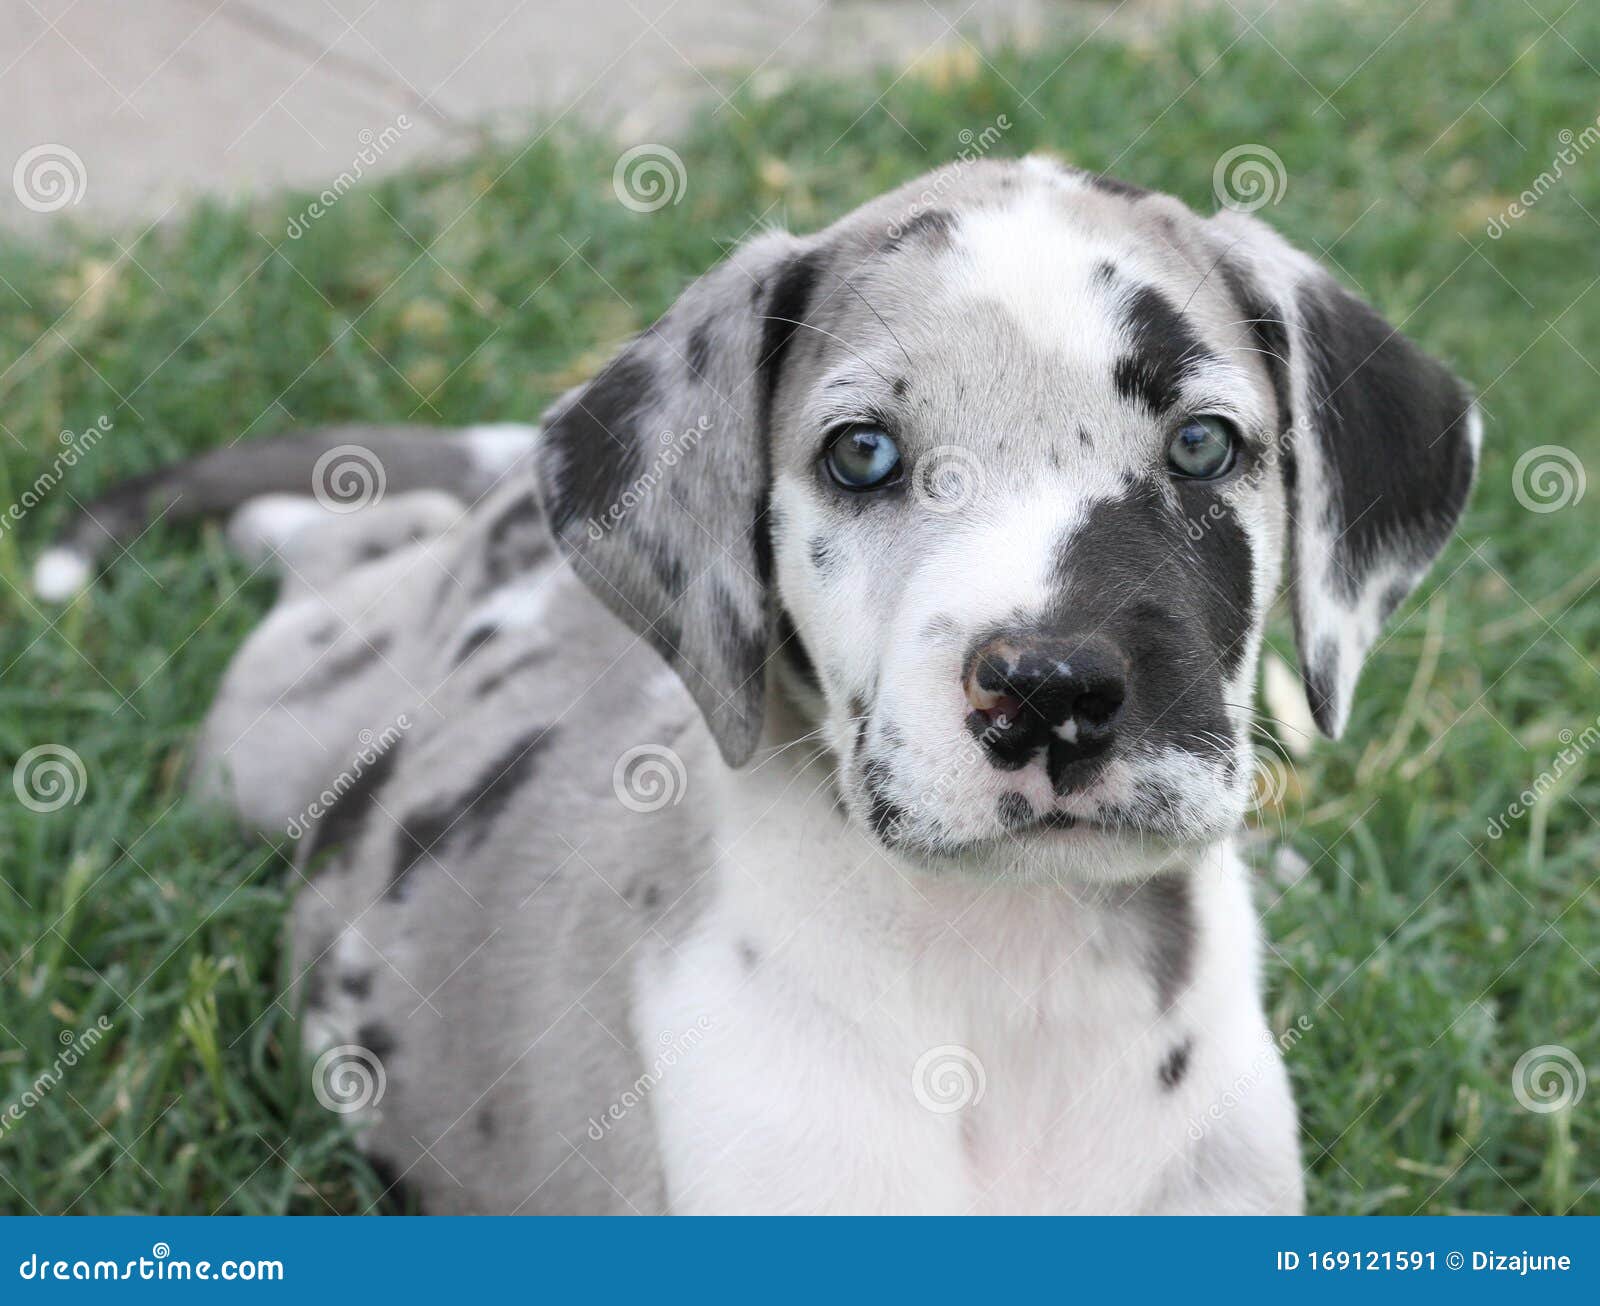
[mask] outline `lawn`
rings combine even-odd
[[[38,501],[0,535],[0,779],[59,763],[67,801],[0,791],[0,1211],[351,1212],[369,1210],[383,1188],[312,1093],[285,990],[286,847],[247,837],[183,798],[191,734],[230,655],[270,601],[270,587],[223,551],[215,531],[152,529],[70,608],[45,610],[27,594],[26,568],[68,508],[122,477],[221,443],[332,420],[528,420],[742,235],[766,222],[807,229],[965,149],[1017,155],[1041,147],[1213,209],[1213,165],[1235,145],[1267,146],[1283,163],[1282,194],[1261,212],[1477,385],[1487,417],[1482,477],[1463,530],[1368,666],[1347,737],[1280,773],[1253,844],[1268,935],[1269,1014],[1275,1028],[1304,1030],[1287,1056],[1301,1108],[1311,1207],[1320,1213],[1600,1212],[1600,1081],[1562,1091],[1544,1057],[1600,1080],[1600,762],[1588,755],[1600,706],[1600,482],[1579,498],[1579,471],[1600,477],[1600,147],[1600,69],[1600,7],[1555,0],[1409,0],[1334,12],[1303,4],[1257,33],[1228,12],[1131,42],[1067,25],[1041,47],[977,55],[967,46],[869,83],[758,79],[673,143],[687,179],[679,200],[647,213],[618,202],[612,173],[620,148],[570,128],[347,194],[290,238],[310,196],[285,194],[245,207],[202,206],[153,232],[64,233],[47,248],[0,241],[0,502]],[[1506,216],[1512,200],[1556,168],[1521,216]]]

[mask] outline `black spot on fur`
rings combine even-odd
[[[634,418],[656,400],[656,379],[651,365],[636,356],[626,352],[615,359],[545,427],[543,440],[558,456],[558,471],[551,495],[551,529],[558,535],[567,535],[571,527],[590,518],[600,518],[637,477],[642,452],[634,434]]]
[[[892,388],[894,397],[898,400],[904,400],[908,394],[909,388],[909,382],[907,378],[903,376],[898,376],[893,383]]]
[[[1158,1012],[1166,1012],[1191,982],[1197,938],[1197,928],[1190,880],[1180,873],[1169,873],[1152,878],[1138,886],[1124,902],[1142,923],[1145,939],[1145,960],[1151,974]]]
[[[355,1043],[369,1051],[381,1061],[385,1060],[395,1049],[397,1045],[394,1036],[388,1027],[380,1022],[370,1021],[361,1024],[356,1030]]]
[[[452,659],[452,666],[459,666],[485,645],[498,636],[501,628],[492,623],[486,623],[470,632]]]
[[[1253,286],[1243,271],[1224,259],[1218,265],[1218,270],[1251,336],[1262,362],[1268,373],[1278,411],[1280,431],[1288,429],[1292,421],[1289,375],[1290,359],[1290,343],[1282,311]]]
[[[1360,582],[1377,561],[1395,556],[1417,565],[1432,557],[1448,537],[1471,489],[1472,467],[1466,432],[1469,397],[1457,379],[1360,301],[1331,285],[1303,293],[1299,308],[1312,363],[1311,420],[1325,465],[1331,470],[1336,518],[1343,527],[1334,546],[1347,602],[1356,602]]]
[[[1118,393],[1129,402],[1139,402],[1154,415],[1163,414],[1179,402],[1181,384],[1209,355],[1188,320],[1159,290],[1147,285],[1138,286],[1122,306],[1122,316],[1131,338],[1131,352],[1117,361],[1112,376]]]
[[[475,1129],[479,1136],[485,1139],[493,1139],[497,1133],[497,1123],[491,1109],[486,1106],[479,1109],[475,1118]]]
[[[642,896],[642,904],[646,909],[653,910],[660,905],[661,891],[657,884],[651,883],[645,887]]]
[[[741,940],[738,946],[738,953],[741,964],[746,973],[752,972],[760,965],[761,955],[755,945],[748,940]]]
[[[1016,792],[1008,792],[999,799],[997,811],[998,817],[1002,825],[1009,829],[1025,827],[1034,821],[1035,813],[1031,803],[1023,794]]]
[[[712,325],[710,321],[702,321],[692,329],[688,339],[687,350],[687,364],[691,377],[696,380],[704,380],[708,374],[711,356],[711,337]]]
[[[777,393],[784,357],[805,316],[820,273],[822,263],[820,251],[810,251],[792,259],[778,272],[771,296],[767,303],[758,366],[759,395],[758,426],[764,438],[769,429],[772,406]]]
[[[353,782],[315,824],[307,842],[302,865],[309,869],[326,852],[353,844],[363,828],[369,814],[377,804],[377,797],[392,774],[398,760],[401,744],[398,740],[358,772]]]
[[[874,832],[885,844],[892,845],[899,841],[907,813],[904,807],[888,795],[890,774],[886,765],[879,758],[869,758],[862,771],[863,783],[869,800],[869,822]]]
[[[1092,187],[1105,193],[1131,200],[1138,200],[1149,195],[1150,191],[1138,185],[1104,174],[1084,170],[1080,175]]]
[[[553,739],[554,731],[543,727],[525,734],[492,759],[463,794],[407,816],[402,822],[386,896],[392,900],[404,899],[411,872],[424,857],[437,856],[447,845],[469,852],[484,842],[503,810],[532,773],[535,764]]]
[[[327,956],[334,944],[332,936],[325,936],[320,942],[320,946],[317,950],[317,959],[305,976],[303,992],[303,1006],[307,1011],[322,1009],[327,1006]]]
[[[339,987],[345,993],[357,999],[366,999],[371,993],[373,978],[371,971],[348,971],[339,976]]]
[[[948,243],[954,224],[953,216],[945,209],[930,209],[913,216],[895,226],[881,248],[883,253],[892,253],[912,243],[925,242],[935,247],[941,247]]]
[[[515,577],[528,573],[549,553],[550,540],[544,516],[531,490],[514,498],[501,511],[487,531],[483,548],[484,580],[479,592],[496,589]]]
[[[1204,532],[1189,531],[1206,506],[1220,502],[1214,491],[1203,487],[1179,489],[1180,514],[1154,481],[1139,481],[1122,496],[1095,503],[1083,525],[1065,538],[1056,567],[1061,590],[1039,623],[1060,638],[1093,633],[1116,646],[1128,662],[1127,693],[1111,750],[1127,746],[1137,754],[1170,746],[1215,760],[1217,745],[1200,741],[1233,733],[1222,699],[1223,667],[1250,629],[1249,588],[1252,582],[1248,545],[1229,509],[1217,521],[1203,520]]]
[[[813,568],[820,574],[826,575],[833,571],[837,562],[837,557],[831,549],[828,539],[824,536],[819,535],[812,538],[808,544],[808,553]]]
[[[480,700],[491,696],[509,681],[554,658],[555,650],[548,648],[536,648],[525,653],[488,675],[473,688],[472,696]]]
[[[385,633],[378,633],[368,637],[356,635],[357,646],[344,653],[325,655],[291,688],[290,695],[296,698],[326,690],[371,666],[384,656],[392,643],[392,637]]]
[[[787,607],[781,607],[778,615],[777,636],[780,651],[803,685],[814,693],[822,694],[822,685],[813,661]]]
[[[1158,1069],[1158,1077],[1163,1089],[1170,1091],[1176,1088],[1182,1081],[1188,1070],[1192,1049],[1192,1040],[1187,1038],[1172,1048]]]

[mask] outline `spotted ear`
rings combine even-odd
[[[759,737],[765,700],[765,664],[771,641],[768,424],[791,327],[772,318],[802,319],[815,266],[805,242],[775,231],[756,238],[688,288],[665,316],[630,342],[592,381],[563,397],[545,416],[537,461],[541,492],[552,529],[578,574],[608,607],[664,656],[697,702],[726,761],[735,767],[747,760]]]
[[[1247,215],[1223,212],[1211,221],[1224,234],[1224,269],[1274,380],[1284,425],[1280,462],[1288,514],[1293,614],[1303,678],[1314,719],[1325,734],[1338,738],[1347,720],[1361,665],[1389,616],[1411,593],[1448,540],[1468,499],[1477,464],[1482,424],[1471,394],[1459,379],[1264,224]]]

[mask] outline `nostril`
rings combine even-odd
[[[1107,731],[1114,726],[1121,713],[1124,696],[1120,689],[1109,688],[1088,691],[1078,695],[1072,707],[1073,716],[1091,732],[1098,733]]]

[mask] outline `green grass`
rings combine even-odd
[[[1460,537],[1369,666],[1346,741],[1318,748],[1270,824],[1311,866],[1291,888],[1264,874],[1271,1019],[1311,1025],[1289,1058],[1303,1117],[1312,1209],[1327,1212],[1600,1212],[1600,1082],[1576,1105],[1548,1115],[1524,1110],[1512,1092],[1513,1066],[1532,1047],[1562,1044],[1600,1078],[1600,760],[1567,769],[1558,792],[1494,840],[1485,828],[1600,711],[1599,480],[1580,503],[1542,515],[1520,507],[1511,486],[1518,453],[1540,443],[1567,446],[1599,477],[1600,147],[1496,241],[1484,224],[1551,164],[1560,133],[1595,121],[1600,9],[1570,7],[1552,32],[1521,2],[1437,0],[1406,22],[1407,4],[1294,15],[1262,37],[1222,20],[1192,23],[1134,46],[1062,31],[1049,48],[943,60],[892,83],[799,83],[708,116],[677,146],[690,178],[683,202],[649,215],[629,212],[612,195],[613,147],[568,132],[350,194],[296,242],[283,233],[307,197],[288,196],[245,210],[202,205],[176,225],[136,237],[69,234],[49,248],[0,245],[0,499],[12,502],[62,448],[58,436],[108,417],[114,427],[0,544],[0,781],[28,748],[64,743],[82,759],[87,787],[79,803],[36,815],[0,786],[0,1114],[54,1061],[64,1032],[109,1020],[111,1031],[0,1139],[0,1210],[314,1212],[366,1210],[381,1188],[312,1096],[292,1017],[277,1004],[288,880],[283,853],[182,800],[191,734],[229,657],[271,597],[207,532],[151,531],[68,611],[41,611],[25,595],[24,570],[63,511],[119,478],[224,441],[332,419],[527,419],[757,223],[809,227],[957,152],[1004,113],[1000,153],[1046,148],[1212,208],[1212,164],[1231,145],[1261,142],[1282,157],[1288,189],[1265,215],[1313,253],[1320,248],[1386,312],[1483,389],[1489,422],[1481,483]]]

